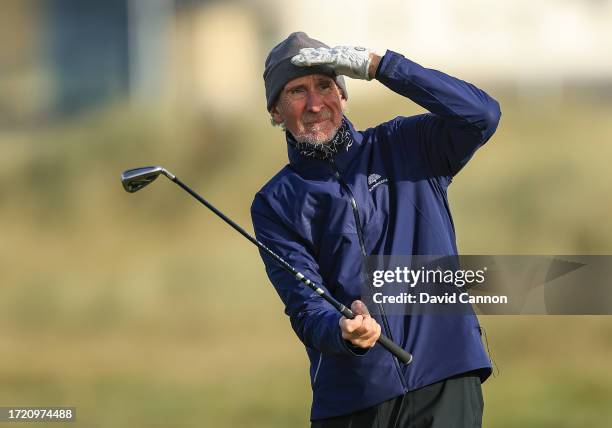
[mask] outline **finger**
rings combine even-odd
[[[363,317],[363,321],[361,325],[352,332],[352,336],[356,338],[364,339],[368,339],[376,335],[378,330],[378,323],[374,319],[367,315]]]
[[[299,66],[307,66],[325,64],[332,64],[334,61],[334,56],[330,50],[326,48],[302,48],[297,55],[293,56],[291,60],[292,64]]]
[[[356,341],[355,345],[358,346],[365,348],[369,348],[374,347],[379,337],[379,335],[376,331],[372,331],[370,335],[360,337],[354,340]]]
[[[355,340],[351,340],[351,343],[354,345],[364,349],[370,348],[374,346],[376,342],[370,339],[366,340],[362,339],[357,339]]]
[[[358,331],[362,334],[355,338],[360,344],[368,347],[372,347],[380,336],[381,332],[381,328],[379,324],[375,320],[371,318],[365,319],[362,327],[364,331]]]
[[[323,65],[330,65],[334,63],[333,59],[322,57],[313,57],[307,56],[300,54],[295,55],[297,56],[292,57],[291,61],[294,65],[302,67],[302,66]]]
[[[371,331],[371,336],[367,337],[370,342],[370,346],[373,346],[380,337],[382,330],[381,325],[375,322],[374,321],[374,325]]]
[[[371,348],[376,345],[376,339],[373,337],[370,337],[366,338],[361,338],[350,340],[350,342],[354,345],[364,349]]]
[[[367,327],[367,326],[362,323],[362,324],[355,329],[352,334],[353,337],[358,338],[362,338],[366,336],[370,333],[370,331]]]
[[[376,335],[378,328],[378,323],[372,318],[365,318],[362,327],[364,330],[362,337],[365,339],[369,338]]]
[[[352,336],[356,334],[356,330],[357,330],[362,326],[363,322],[363,315],[358,315],[354,318],[349,320],[345,318],[341,319],[340,324],[341,330],[346,333]]]
[[[301,66],[306,66],[308,65],[306,59],[306,57],[302,54],[298,54],[294,56],[293,56],[291,60],[291,62],[293,65],[303,67]]]
[[[317,56],[316,52],[314,48],[302,48],[297,55],[294,56],[291,60],[292,64],[299,66],[308,66],[312,65],[312,59],[316,58]]]
[[[368,315],[369,316],[370,314],[366,305],[360,300],[356,300],[352,302],[351,307],[351,311],[356,314]]]

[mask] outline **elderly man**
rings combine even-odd
[[[457,255],[454,227],[447,199],[447,189],[455,175],[494,133],[501,115],[498,103],[477,87],[433,69],[427,69],[390,50],[382,57],[362,47],[341,46],[332,48],[298,31],[273,48],[265,62],[264,77],[268,110],[274,123],[285,129],[289,163],[256,194],[251,210],[256,237],[358,315],[349,320],[262,253],[267,274],[283,302],[294,331],[305,346],[309,358],[313,399],[311,415],[312,427],[480,427],[483,408],[481,384],[491,373],[490,361],[481,343],[479,323],[475,315],[388,315],[383,304],[370,315],[360,293],[367,255]],[[343,76],[376,81],[427,109],[431,113],[408,117],[398,117],[367,130],[357,131],[343,113],[349,96]],[[375,342],[382,332],[413,355],[413,363],[405,366]]]

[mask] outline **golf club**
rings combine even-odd
[[[143,188],[155,180],[159,175],[163,175],[178,185],[222,219],[228,224],[260,249],[274,260],[282,267],[323,298],[328,302],[344,316],[349,319],[353,319],[355,316],[351,310],[327,293],[320,287],[290,265],[282,258],[226,216],[185,184],[174,175],[161,166],[151,166],[127,170],[121,176],[122,185],[127,192],[133,193]],[[412,355],[400,347],[383,334],[381,334],[377,342],[406,365],[412,361]]]

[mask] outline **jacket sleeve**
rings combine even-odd
[[[420,144],[419,150],[426,152],[427,161],[434,174],[448,177],[448,182],[467,163],[476,150],[492,136],[498,125],[501,115],[499,103],[483,91],[471,84],[436,70],[425,68],[395,52],[387,51],[377,68],[376,79],[395,92],[410,99],[431,113],[409,118],[399,118],[397,125],[404,141],[410,144]]]
[[[285,306],[285,312],[289,317],[293,329],[303,344],[322,353],[333,354],[360,355],[364,353],[351,347],[342,337],[338,322],[342,315],[326,301],[290,273],[281,267],[260,249],[260,254],[265,265],[267,274]],[[258,192],[250,209],[256,238],[262,243],[286,261],[298,271],[329,293],[323,283],[317,263],[301,237],[285,225],[262,195]]]

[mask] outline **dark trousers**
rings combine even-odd
[[[311,427],[318,428],[480,428],[482,424],[482,416],[484,405],[480,377],[474,372],[470,372],[435,383],[384,402],[376,406],[347,415],[332,418],[313,421]]]

